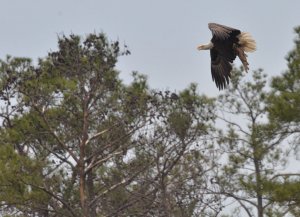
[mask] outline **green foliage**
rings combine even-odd
[[[17,212],[19,216],[120,216],[190,216],[216,212],[220,207],[219,198],[208,194],[207,177],[217,165],[212,162],[218,157],[214,153],[212,141],[209,143],[209,131],[213,132],[212,124],[215,118],[214,112],[214,100],[197,94],[197,88],[194,84],[178,94],[151,90],[148,86],[146,76],[133,72],[133,82],[127,85],[122,84],[115,66],[119,56],[129,54],[125,45],[124,52],[120,49],[119,42],[110,42],[103,33],[87,35],[84,39],[76,35],[63,36],[58,39],[58,50],[49,53],[47,57],[40,59],[37,65],[33,65],[30,59],[8,57],[0,62],[1,107],[0,150],[1,154],[0,177],[0,206],[1,214],[13,214]],[[207,207],[204,199],[212,205]]]
[[[181,112],[173,112],[175,113],[171,113],[168,120],[170,125],[171,130],[182,140],[187,136],[187,130],[190,128],[191,124],[192,121],[190,116],[189,115],[189,114]]]
[[[293,138],[290,143],[296,152],[297,153],[299,145],[299,137],[300,107],[300,27],[295,28],[296,37],[294,41],[295,42],[295,46],[293,50],[289,52],[286,58],[288,68],[282,75],[272,78],[272,92],[268,100],[268,105],[269,117],[273,129],[278,129],[281,135],[289,136]],[[277,177],[277,179],[267,185],[266,189],[272,200],[279,202],[282,206],[286,206],[288,211],[294,216],[299,216],[299,199],[297,195],[300,188],[298,179],[290,179],[293,177],[299,177],[299,174],[291,174],[291,178],[289,174],[283,174]]]
[[[223,167],[223,175],[218,176],[218,182],[222,191],[227,197],[232,199],[241,205],[239,209],[251,216],[251,212],[256,212],[261,217],[265,215],[270,216],[282,216],[285,211],[283,207],[278,206],[277,202],[267,196],[269,192],[264,191],[270,184],[269,180],[276,176],[277,169],[285,165],[276,162],[284,162],[287,158],[283,153],[284,148],[281,146],[281,142],[286,138],[286,134],[281,134],[281,128],[277,125],[267,119],[268,111],[269,94],[266,90],[266,75],[260,70],[252,72],[252,81],[243,82],[241,78],[242,74],[240,70],[235,70],[233,76],[233,83],[225,93],[218,97],[220,112],[219,119],[227,125],[227,131],[220,134],[219,144],[226,155],[227,159],[226,163]],[[269,189],[277,189],[274,185]]]
[[[271,200],[283,203],[286,202],[291,202],[295,204],[295,203],[299,205],[300,201],[299,192],[300,194],[300,182],[296,180],[292,181],[287,180],[283,182],[276,181],[270,182],[265,184],[265,186],[264,190],[269,193],[270,197]]]
[[[241,210],[249,216],[257,212],[257,216],[280,217],[286,213],[296,216],[300,215],[299,183],[298,174],[286,174],[277,172],[284,167],[290,147],[285,140],[290,136],[295,136],[294,147],[298,146],[297,137],[299,131],[300,85],[300,28],[296,28],[295,49],[287,55],[288,70],[280,76],[273,78],[271,92],[266,91],[267,77],[261,69],[251,72],[252,80],[244,82],[242,70],[234,69],[232,76],[232,84],[215,99],[198,94],[197,85],[193,84],[178,93],[153,90],[149,87],[146,76],[136,72],[132,73],[133,81],[127,85],[123,84],[115,67],[119,56],[131,54],[126,47],[122,50],[118,41],[110,42],[103,33],[86,35],[85,39],[76,35],[58,37],[58,50],[50,53],[35,65],[27,58],[13,58],[9,56],[4,60],[0,60],[0,176],[0,216],[67,216],[71,217],[124,216],[225,216],[241,215]],[[223,207],[232,199],[239,207],[230,215],[223,214]]]
[[[273,93],[270,99],[270,104],[269,108],[270,114],[270,118],[276,121],[280,121],[284,123],[289,122],[300,122],[300,60],[300,27],[294,29],[297,35],[295,41],[295,48],[290,52],[286,58],[288,66],[288,70],[280,76],[273,78],[272,83]]]
[[[42,179],[41,172],[43,168],[43,162],[39,163],[25,156],[21,156],[16,153],[11,146],[3,145],[0,148],[0,184],[0,201],[6,201],[6,207],[17,205],[21,209],[28,209],[30,205],[33,207],[41,201],[46,201],[49,199],[48,195],[36,187],[42,184]]]

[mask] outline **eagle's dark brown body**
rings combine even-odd
[[[241,61],[246,72],[248,71],[249,67],[248,68],[247,56],[244,52],[253,52],[256,48],[255,42],[252,38],[249,33],[241,32],[240,30],[214,23],[209,23],[208,26],[211,31],[213,36],[210,43],[207,45],[201,45],[197,48],[200,50],[205,49],[210,49],[211,61],[211,70],[213,81],[215,81],[216,85],[220,90],[224,88],[229,84],[229,80],[231,76],[232,64],[237,55]]]

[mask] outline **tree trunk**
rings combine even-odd
[[[256,189],[257,205],[257,209],[258,217],[263,217],[263,207],[262,190],[261,172],[260,165],[260,160],[255,157],[254,160],[255,169],[256,177]]]
[[[80,157],[79,169],[80,183],[79,181],[80,201],[81,207],[82,209],[83,217],[89,217],[88,214],[88,207],[87,209],[85,186],[86,185],[85,180],[85,175],[84,168],[85,170],[84,163],[84,159],[81,159]]]
[[[90,217],[89,215],[89,211],[87,202],[86,187],[86,179],[85,168],[86,148],[86,143],[88,139],[88,114],[87,103],[87,99],[84,100],[83,111],[83,123],[82,136],[82,140],[80,144],[80,154],[79,163],[80,189],[80,200],[83,216],[84,217]]]
[[[89,203],[94,200],[95,196],[94,182],[93,181],[94,177],[93,170],[90,170],[87,175],[87,187],[88,197],[88,201]],[[89,216],[92,217],[96,217],[96,207],[95,205],[90,207],[89,208]]]

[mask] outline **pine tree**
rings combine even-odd
[[[208,142],[214,119],[214,101],[204,96],[198,96],[195,84],[178,94],[167,91],[153,91],[148,86],[146,77],[136,72],[133,73],[133,80],[129,85],[122,84],[115,66],[119,57],[130,53],[125,46],[122,51],[118,41],[111,42],[102,34],[89,34],[85,39],[76,35],[62,36],[58,41],[58,50],[51,52],[44,58],[39,59],[38,64],[34,65],[29,58],[9,58],[0,62],[0,81],[1,119],[2,123],[0,131],[0,209],[3,215],[16,213],[20,216],[37,216],[46,217],[55,216],[86,217],[109,216],[192,216],[197,214],[214,213],[220,212],[219,198],[209,194],[208,177],[216,167],[214,160],[218,157],[214,152],[212,142]]]
[[[296,37],[294,41],[295,45],[294,49],[290,51],[286,58],[288,69],[281,75],[272,79],[272,93],[269,99],[269,117],[274,126],[276,125],[279,128],[282,135],[287,135],[291,138],[289,142],[293,147],[296,154],[297,154],[299,148],[300,112],[300,27],[295,28]],[[300,216],[300,201],[298,195],[300,191],[299,185],[300,181],[300,173],[283,173],[277,176],[273,184],[276,190],[272,192],[273,201],[274,200],[287,207],[287,212],[291,212],[295,216]]]
[[[283,153],[284,148],[281,143],[287,136],[279,133],[281,129],[269,122],[267,109],[268,101],[268,93],[266,90],[266,75],[260,70],[252,72],[252,81],[242,81],[242,70],[234,70],[232,81],[232,85],[223,94],[219,96],[219,118],[222,124],[226,124],[227,131],[220,131],[220,147],[224,153],[222,175],[216,177],[216,183],[223,195],[227,198],[227,202],[232,201],[236,206],[236,216],[245,215],[251,217],[255,216],[259,217],[268,216],[282,216],[285,210],[273,201],[270,192],[275,189],[271,187],[270,181],[278,175],[278,169],[284,168],[284,163],[287,159]]]

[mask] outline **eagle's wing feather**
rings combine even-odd
[[[215,23],[210,23],[209,22],[208,27],[212,32],[213,36],[214,36],[220,40],[224,40],[230,37],[232,32],[236,32],[240,33],[240,30],[235,29],[224,25],[222,25]]]
[[[244,51],[244,50],[239,47],[235,47],[235,52],[236,50],[237,55],[241,61],[243,65],[243,67],[246,72],[248,72],[249,68],[248,64],[249,66],[249,64],[247,60],[247,55]]]
[[[229,84],[229,80],[231,76],[230,71],[231,73],[232,67],[229,59],[221,55],[220,54],[217,49],[213,48],[210,50],[211,60],[211,68],[212,78],[216,85],[220,90],[224,88]]]
[[[210,49],[211,61],[211,68],[212,78],[218,88],[221,89],[225,88],[229,83],[231,77],[232,65],[231,65],[237,56],[242,61],[245,71],[249,71],[247,57],[243,48],[244,45],[240,43],[240,39],[243,39],[244,35],[244,41],[249,39],[245,37],[246,33],[242,35],[240,30],[223,25],[215,23],[209,23],[208,26],[212,33],[212,37],[211,42],[214,46]],[[255,43],[253,38],[251,42],[253,45],[252,46],[255,50]]]
[[[240,30],[236,29],[226,26],[214,23],[209,23],[208,26],[211,31],[213,36],[211,42],[213,43],[213,47],[210,52],[211,56],[211,69],[212,77],[216,84],[219,89],[223,89],[229,84],[229,80],[231,76],[232,64],[238,54],[242,59],[246,59],[237,50],[238,39],[237,36],[241,33]]]

